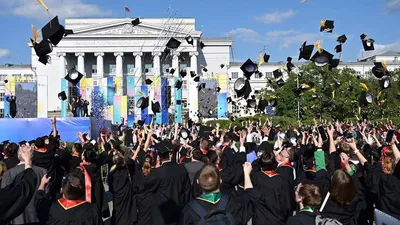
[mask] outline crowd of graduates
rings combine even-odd
[[[115,133],[102,129],[99,139],[94,140],[85,134],[78,133],[79,141],[70,149],[60,141],[62,134],[57,132],[57,119],[53,118],[51,134],[29,142],[11,143],[7,141],[1,145],[0,179],[1,183],[0,198],[0,224],[103,224],[106,217],[114,225],[209,224],[241,224],[302,225],[318,224],[373,225],[375,209],[400,220],[400,154],[399,150],[400,130],[389,121],[384,124],[373,124],[363,121],[353,124],[331,122],[295,128],[284,128],[267,123],[248,123],[246,127],[221,130],[217,127],[208,127],[193,123],[184,126],[177,124],[163,126],[151,125],[137,125],[133,128],[125,128]],[[113,208],[109,210],[107,190],[111,193]]]

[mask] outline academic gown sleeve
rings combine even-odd
[[[25,208],[31,200],[34,194],[36,187],[37,181],[37,177],[34,172],[31,168],[25,170],[16,176],[13,183],[0,190],[0,224],[5,224],[19,215],[24,212]]]

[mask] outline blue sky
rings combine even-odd
[[[302,42],[307,41],[311,43],[321,39],[323,48],[333,53],[333,49],[336,43],[334,34],[341,35],[346,34],[349,39],[343,48],[343,61],[355,61],[360,55],[361,45],[359,34],[366,33],[375,40],[377,52],[389,50],[400,51],[400,31],[397,24],[400,17],[400,0],[309,0],[305,4],[298,0],[202,0],[198,1],[186,0],[154,0],[150,1],[104,0],[44,0],[53,16],[58,15],[61,19],[71,17],[124,17],[124,5],[128,6],[132,12],[127,14],[131,17],[166,17],[170,14],[166,10],[170,7],[177,12],[177,17],[195,17],[197,21],[197,30],[203,31],[203,37],[219,37],[229,35],[233,37],[234,43],[233,47],[234,61],[242,61],[248,58],[257,59],[259,53],[265,46],[273,62],[285,61],[287,56],[297,57],[299,48]],[[26,42],[31,36],[31,24],[35,24],[39,28],[46,24],[48,17],[45,11],[36,0],[0,0],[0,29],[3,33],[0,37],[0,64],[9,63],[30,63],[29,49]],[[319,33],[319,25],[321,19],[334,20],[336,25],[333,34]]]

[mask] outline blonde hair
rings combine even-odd
[[[2,161],[0,161],[0,181],[1,181],[4,174],[7,170],[7,168],[6,164]]]

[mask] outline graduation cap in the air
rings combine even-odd
[[[179,73],[182,78],[183,78],[187,75],[187,71],[184,69],[179,72],[181,73]]]
[[[338,44],[340,45],[336,45],[334,49],[336,53],[338,53],[342,52],[342,44]]]
[[[195,71],[190,71],[190,75],[192,78],[196,77],[196,75]]]
[[[332,59],[330,64],[329,65],[329,70],[333,70],[332,69],[337,67],[340,63],[340,59]]]
[[[193,39],[189,34],[186,38],[185,36],[185,39],[187,43],[193,45],[194,41]]]
[[[320,28],[320,32],[325,32],[332,33],[334,28],[334,21],[330,20],[321,20]]]
[[[205,126],[201,126],[198,134],[199,137],[207,138],[207,140],[212,133],[212,129],[213,131],[214,127]]]
[[[370,51],[375,50],[374,45],[375,42],[374,39],[370,38],[368,38],[366,34],[364,34],[360,35],[360,36],[363,46],[364,50],[366,51]]]
[[[172,37],[171,37],[168,42],[167,41],[166,47],[170,49],[176,49],[180,46],[181,42],[176,39]]]
[[[344,44],[347,40],[347,38],[345,34],[342,35],[337,38],[337,42],[341,43],[339,44]]]
[[[219,93],[221,89],[221,88],[217,86],[216,88],[215,86],[215,92]]]
[[[136,103],[136,107],[141,109],[142,110],[146,109],[149,105],[149,98],[147,97],[141,97]]]
[[[287,57],[287,61],[286,66],[288,72],[289,72],[293,71],[291,70],[295,68],[294,64],[292,62],[292,58],[291,57]]]
[[[281,70],[279,69],[277,69],[273,71],[273,74],[274,78],[278,79],[278,78],[283,76],[283,74]]]
[[[74,86],[76,86],[83,77],[84,75],[82,74],[74,68],[73,68],[69,70],[67,74],[64,78],[65,79],[69,82]]]
[[[196,82],[199,82],[200,80],[200,76],[196,76],[196,78],[195,76],[193,80]]]
[[[243,71],[245,77],[250,78],[252,74],[254,74],[258,69],[257,63],[256,65],[250,58],[239,68]]]
[[[265,53],[264,53],[263,57],[264,63],[268,63],[269,59],[270,59],[270,55],[269,55]]]
[[[247,99],[251,92],[251,86],[249,80],[243,78],[239,78],[235,81],[234,85],[234,89],[238,98],[243,97],[246,99]]]
[[[206,46],[205,45],[201,40],[200,44],[200,48],[202,49]]]
[[[177,80],[175,84],[175,88],[179,90],[180,89],[181,89],[183,82],[182,80]]]
[[[256,100],[252,99],[248,99],[247,102],[247,106],[245,107],[250,108],[256,108]]]
[[[152,102],[152,106],[151,106],[153,113],[160,113],[161,111],[161,106],[159,102],[158,101],[156,102]]]
[[[139,18],[137,18],[133,20],[132,19],[131,24],[134,26],[136,26],[140,24],[141,23]]]
[[[300,49],[299,57],[298,60],[302,59],[309,60],[310,60],[310,59],[312,55],[312,53],[314,49],[314,45],[307,45],[307,44],[306,40],[302,45]]]
[[[370,94],[365,91],[362,91],[359,98],[359,106],[361,107],[365,107],[372,103],[373,99],[373,98]]]
[[[223,64],[221,64],[220,67],[222,69],[226,66]]]
[[[391,84],[390,77],[386,76],[381,79],[379,81],[380,88],[383,90],[383,89],[387,89],[391,87]]]
[[[322,49],[320,50],[322,51],[317,51],[311,59],[315,64],[315,65],[321,67],[330,64],[333,58],[333,55],[330,53]]]
[[[265,111],[266,108],[268,104],[268,101],[263,99],[260,99],[258,103],[257,109],[261,111],[261,112]]]
[[[51,59],[49,55],[53,50],[53,47],[50,41],[46,39],[44,39],[40,42],[39,43],[35,43],[34,40],[31,39],[32,44],[36,54],[39,58],[38,61],[45,65],[48,63],[50,63]]]
[[[197,87],[198,91],[202,91],[201,90],[206,88],[206,83],[202,83]]]
[[[232,98],[231,97],[227,97],[227,102],[230,103],[232,102]]]
[[[48,23],[41,29],[43,40],[49,40],[55,47],[61,41],[64,36],[65,32],[65,28],[61,25],[59,23],[58,16],[56,16]]]
[[[385,62],[374,62],[374,68],[373,66],[372,71],[373,75],[379,79],[381,79],[383,77],[388,75],[389,73],[387,69],[387,66]]]
[[[150,79],[146,79],[145,82],[146,85],[150,85],[154,82]]]
[[[207,72],[208,72],[208,70],[205,66],[202,70],[202,71]]]
[[[67,99],[67,97],[65,91],[61,91],[63,92],[58,93],[58,97],[60,101],[61,99],[63,101]]]
[[[281,78],[280,79],[276,81],[276,82],[278,86],[279,87],[283,87],[285,85],[285,81]]]
[[[144,120],[138,120],[137,124],[140,126],[143,126],[145,122]]]

